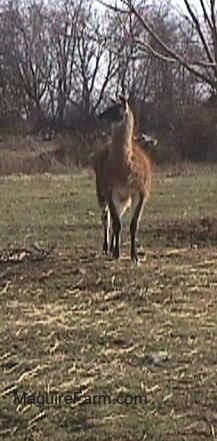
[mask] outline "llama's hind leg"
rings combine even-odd
[[[114,259],[118,259],[120,255],[120,241],[121,223],[119,211],[116,205],[117,205],[114,201],[112,195],[110,195],[108,199],[110,214],[111,212],[112,224],[112,232],[111,243],[110,247],[112,247],[112,252]]]
[[[109,246],[110,230],[111,224],[111,218],[109,208],[108,206],[105,206],[102,211],[101,220],[102,218],[103,230],[104,235],[103,246],[103,252],[106,254],[108,254]]]
[[[109,253],[113,254],[111,253],[113,253],[114,245],[114,234],[113,227],[112,225],[111,230],[110,242],[109,249]]]
[[[121,204],[120,200],[119,199],[115,193],[113,196],[113,202],[115,206],[118,217],[121,223],[121,221],[122,217],[126,210],[130,207],[131,203],[131,198],[125,201],[125,204]],[[109,251],[112,255],[113,254],[115,246],[115,236],[114,231],[113,224],[112,222],[111,227],[110,244]]]
[[[131,245],[131,260],[137,262],[138,260],[136,245],[136,234],[138,230],[139,224],[140,219],[142,214],[145,202],[145,196],[142,194],[140,194],[134,205],[133,215],[131,221],[130,225]]]

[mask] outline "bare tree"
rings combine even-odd
[[[197,49],[194,58],[187,53],[183,53],[183,47],[175,48],[166,41],[155,27],[155,23],[152,21],[151,16],[144,7],[144,2],[139,2],[135,0],[121,0],[121,6],[117,6],[116,2],[113,4],[102,1],[101,3],[119,14],[134,16],[143,28],[143,30],[151,36],[153,44],[147,43],[145,38],[138,38],[132,26],[130,35],[138,46],[146,52],[148,51],[155,56],[164,60],[170,63],[178,63],[184,67],[187,71],[196,76],[196,78],[210,87],[215,93],[217,90],[217,30],[216,5],[215,0],[210,0],[207,2],[200,0],[200,4],[203,12],[203,17],[200,17],[198,13],[188,0],[183,0],[187,10],[187,15],[183,18],[191,25],[192,31],[192,43],[194,43]],[[197,57],[199,44],[201,48],[198,59]],[[156,49],[156,44],[159,49]]]
[[[177,103],[191,103],[204,93],[204,87],[217,91],[217,41],[215,0],[200,1],[203,17],[199,16],[187,0],[183,0],[187,11],[186,15],[174,13],[174,9],[165,3],[158,4],[133,0],[112,1],[104,0],[108,7],[103,10],[95,9],[95,4],[89,0],[60,0],[48,3],[43,0],[2,0],[0,7],[0,112],[7,114],[14,111],[30,120],[35,120],[35,125],[40,127],[41,121],[49,117],[55,119],[59,128],[63,127],[63,123],[70,107],[86,118],[95,113],[110,96],[126,91],[143,106],[145,101],[167,105],[169,109],[176,108]]]
[[[84,114],[88,115],[95,112],[102,102],[107,87],[116,74],[118,69],[118,59],[121,48],[114,48],[113,41],[113,21],[108,14],[101,16],[93,7],[92,1],[88,5],[84,2],[77,33],[77,70],[78,74],[75,80],[77,88],[77,92],[81,100],[81,107]]]
[[[72,93],[74,76],[77,38],[77,28],[81,11],[82,0],[78,1],[70,0],[60,0],[59,3],[52,6],[49,11],[50,35],[50,45],[52,49],[51,60],[52,58],[52,74],[50,80],[50,98],[51,112],[56,118],[59,127],[62,126],[65,110],[69,99]]]
[[[6,6],[3,13],[4,15],[3,32],[4,40],[2,46],[2,52],[8,73],[7,79],[16,97],[21,99],[23,107],[22,112],[29,117],[33,117],[36,121],[40,120],[43,114],[43,107],[42,102],[47,90],[51,71],[51,67],[49,53],[50,50],[47,38],[47,27],[46,23],[47,17],[47,12],[43,2],[31,2],[25,5],[15,0],[11,0]]]

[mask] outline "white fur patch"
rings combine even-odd
[[[105,227],[107,239],[107,243],[109,243],[110,237],[110,233],[112,228],[111,221],[111,216],[110,211],[108,207],[108,206],[104,209],[103,209],[101,217],[102,218],[102,222],[104,229]]]
[[[132,202],[132,198],[130,193],[128,189],[124,188],[114,190],[112,195],[112,199],[117,211],[119,218],[121,218],[126,210],[131,206]]]

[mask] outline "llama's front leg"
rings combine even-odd
[[[140,193],[138,201],[136,203],[130,225],[131,245],[131,260],[137,262],[138,260],[136,245],[136,234],[138,230],[139,223],[142,213],[144,207],[145,199],[144,195]]]
[[[112,195],[110,195],[108,199],[109,207],[111,215],[112,221],[112,228],[113,228],[111,240],[111,244],[113,256],[116,259],[118,259],[120,255],[120,237],[121,227],[121,223],[118,211],[112,197]]]

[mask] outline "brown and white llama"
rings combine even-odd
[[[118,101],[99,115],[99,119],[110,122],[112,126],[112,139],[111,146],[106,147],[95,155],[92,162],[96,177],[96,190],[99,204],[102,211],[102,221],[104,229],[104,234],[103,251],[106,253],[111,250],[114,258],[119,258],[120,252],[120,243],[121,219],[126,209],[132,205],[132,216],[130,224],[131,248],[131,259],[137,262],[136,235],[144,206],[149,197],[151,186],[151,182],[152,170],[150,158],[138,144],[134,139],[134,116],[128,102],[124,97],[120,96]]]

